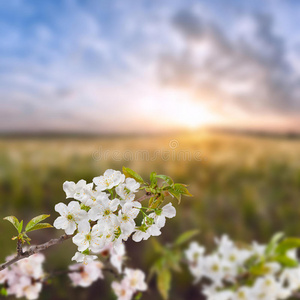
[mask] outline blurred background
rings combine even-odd
[[[146,178],[153,171],[171,176],[175,181],[189,184],[193,198],[184,198],[180,206],[173,202],[179,215],[168,222],[158,240],[163,243],[171,243],[181,232],[191,229],[199,228],[198,241],[211,249],[214,237],[227,232],[234,240],[266,242],[276,231],[283,231],[288,235],[299,236],[300,162],[300,39],[299,31],[300,2],[292,0],[241,1],[237,0],[152,0],[77,0],[30,1],[13,0],[0,2],[0,206],[1,216],[14,215],[26,221],[41,213],[50,213],[50,223],[58,216],[54,209],[56,202],[67,202],[62,187],[63,181],[91,180],[109,168],[121,169],[123,165],[132,168]],[[67,277],[55,279],[58,289],[46,285],[39,299],[115,299],[106,280],[97,282],[90,289],[70,288]],[[140,243],[128,242],[129,266],[147,271],[154,258],[150,240]],[[184,267],[183,272],[174,275],[170,299],[201,299],[198,288],[191,286],[192,278]],[[46,252],[47,257],[46,270],[65,269],[76,247],[69,241]],[[16,233],[9,223],[0,220],[0,261],[15,250],[15,244],[9,238]],[[52,228],[31,234],[34,243],[44,242],[62,233]],[[142,297],[146,300],[156,298],[155,282],[150,281],[151,291]]]

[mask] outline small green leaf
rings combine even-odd
[[[279,232],[274,235],[269,243],[266,248],[265,253],[268,256],[274,253],[275,249],[276,249],[279,242],[283,237],[285,235],[281,232]]]
[[[0,295],[5,296],[9,295],[7,293],[7,292],[6,288],[2,287],[0,291]]]
[[[298,266],[298,262],[295,260],[285,255],[278,255],[280,256],[276,256],[271,260],[274,261],[275,261],[282,265],[282,266],[291,268],[296,267]]]
[[[257,264],[259,260],[259,256],[257,255],[253,255],[251,256],[246,260],[244,264],[246,268],[250,268]]]
[[[163,196],[161,195],[160,197],[154,198],[155,199],[151,200],[153,198],[150,198],[149,203],[149,208],[154,209],[160,206],[163,201]]]
[[[169,296],[169,292],[171,283],[171,273],[168,269],[164,268],[161,272],[158,273],[157,278],[157,286],[160,293],[164,300],[167,300]]]
[[[85,249],[87,250],[82,251],[82,254],[87,255],[91,254],[90,253],[89,249]]]
[[[178,246],[188,241],[198,234],[199,234],[199,230],[189,230],[191,231],[187,231],[180,235],[176,240],[174,244],[176,246]]]
[[[165,256],[167,266],[171,269],[176,272],[181,272],[180,261],[182,257],[182,253],[183,254],[181,250],[177,249],[175,250],[171,250],[173,251],[168,250],[166,251]]]
[[[134,300],[140,300],[141,299],[143,294],[140,292],[139,292],[135,295]]]
[[[249,268],[249,273],[252,275],[256,276],[260,276],[264,275],[269,272],[269,270],[265,265],[264,263],[258,263],[260,264],[253,265],[253,266]]]
[[[173,189],[179,193],[183,195],[191,197],[193,196],[188,190],[185,185],[177,183],[176,185],[175,183]]]
[[[278,244],[277,248],[275,250],[276,253],[281,255],[286,254],[286,252],[292,249],[299,248],[300,248],[300,239],[298,238],[286,238]]]
[[[171,177],[164,175],[156,175],[156,177],[164,180],[167,184],[172,185],[174,183]]]
[[[23,219],[19,224],[18,228],[18,232],[21,233],[23,228]]]
[[[26,231],[28,232],[41,229],[48,228],[52,228],[53,226],[51,224],[47,223],[39,223],[35,225]]]
[[[8,216],[4,218],[3,219],[8,221],[13,224],[13,225],[18,231],[19,225],[20,224],[18,220],[15,216],[14,216]]]
[[[126,178],[129,177],[134,179],[138,182],[143,184],[144,182],[144,181],[141,176],[134,171],[129,168],[127,168],[123,166],[122,170]]]
[[[150,175],[151,186],[155,187],[157,185],[157,181],[156,172],[152,172]]]
[[[26,226],[25,230],[26,232],[33,231],[30,229],[34,227],[34,226],[50,216],[50,215],[43,214],[33,218],[33,219],[30,220]]]
[[[153,237],[151,240],[153,248],[154,251],[158,253],[162,253],[164,251],[164,247],[159,243],[157,239]]]
[[[180,193],[176,191],[172,188],[170,187],[167,191],[178,200],[178,204],[180,204],[181,200],[181,193]]]

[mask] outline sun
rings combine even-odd
[[[192,102],[194,101],[184,100],[186,101],[178,102],[177,105],[172,109],[173,121],[176,123],[185,127],[193,129],[206,125],[207,125],[213,122],[213,115],[202,105]]]
[[[211,124],[216,122],[216,116],[201,101],[197,101],[191,97],[191,96],[188,92],[175,89],[168,89],[163,92],[161,96],[161,108],[166,110],[166,114],[169,122],[175,125],[187,128],[194,129],[206,125]]]
[[[164,128],[172,129],[177,128],[196,129],[208,125],[218,123],[218,116],[207,108],[204,101],[194,99],[189,92],[180,89],[170,88],[165,88],[153,89],[142,98],[142,101],[144,105],[143,109],[147,116],[151,116],[151,123],[156,124],[159,128],[159,124]]]

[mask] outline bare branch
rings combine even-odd
[[[8,261],[0,265],[0,271],[4,269],[18,261],[45,250],[54,245],[59,244],[66,240],[74,236],[72,235],[67,235],[65,234],[59,237],[60,238],[52,239],[45,243],[35,246],[30,247],[27,251],[18,251],[18,253],[15,257]]]
[[[23,254],[22,243],[21,239],[19,237],[17,240],[17,253],[18,255],[22,255]]]

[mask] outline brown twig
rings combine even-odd
[[[147,193],[145,195],[141,197],[134,201],[136,201],[141,202],[154,196],[155,196],[155,195],[149,192],[145,192]]]
[[[3,270],[14,263],[18,261],[45,250],[48,248],[57,244],[59,244],[66,240],[74,236],[72,235],[67,235],[65,234],[59,237],[60,238],[52,239],[45,243],[35,246],[30,247],[27,251],[18,251],[17,255],[15,257],[8,261],[0,265],[0,271]]]
[[[18,255],[22,255],[23,254],[22,243],[21,239],[19,237],[17,240],[17,249],[16,247],[17,253]]]
[[[291,296],[294,298],[300,299],[300,293],[296,293]]]

